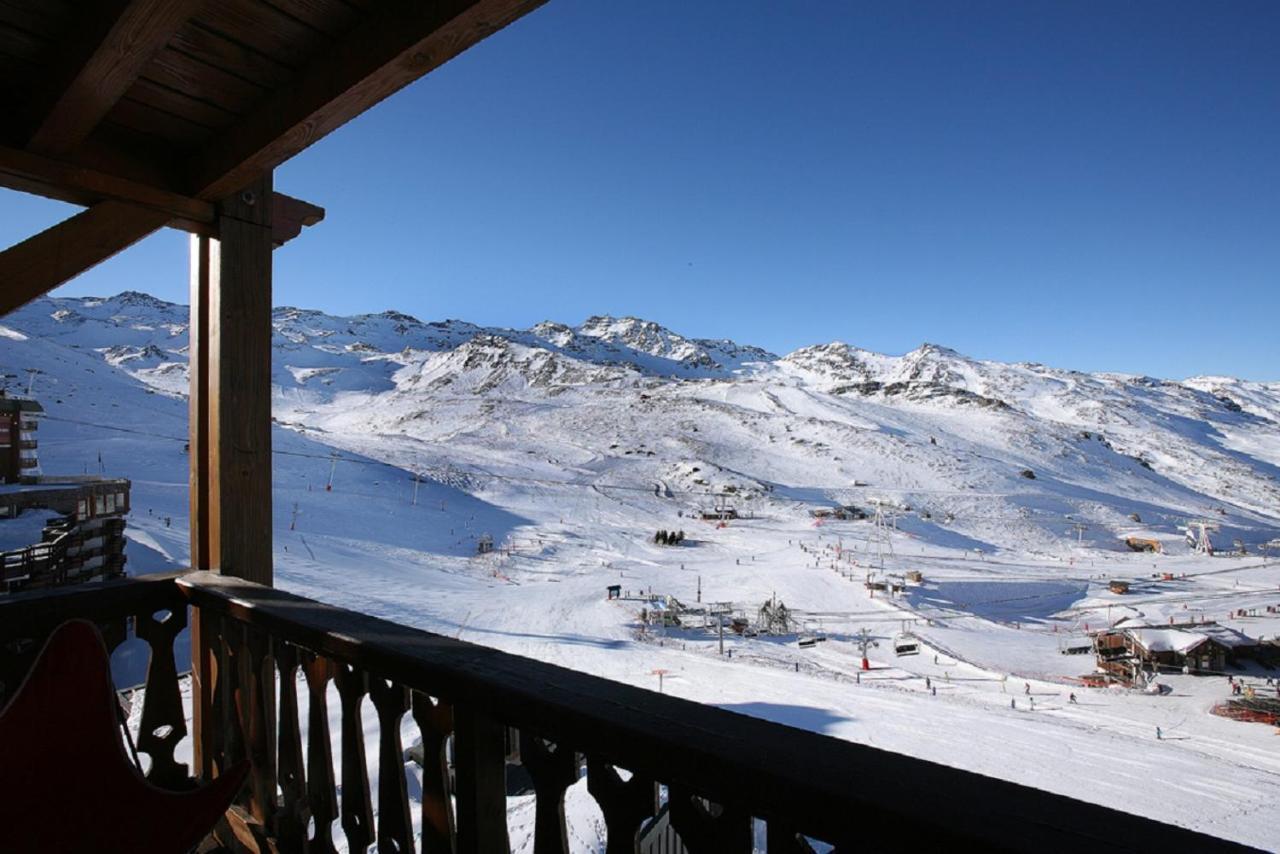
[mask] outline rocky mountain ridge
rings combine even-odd
[[[1280,520],[1280,385],[1209,376],[1179,381],[979,360],[932,343],[895,357],[836,342],[805,347],[781,357],[750,345],[690,337],[638,318],[591,317],[578,326],[547,321],[524,330],[484,327],[459,320],[428,322],[395,311],[343,317],[288,306],[273,311],[275,410],[279,422],[363,454],[373,443],[390,458],[483,468],[496,452],[542,460],[537,477],[601,477],[623,462],[628,479],[694,491],[725,488],[838,501],[841,486],[863,483],[904,504],[928,502],[940,517],[962,518],[953,532],[987,544],[1005,543],[1016,526],[1036,530],[1021,547],[1037,548],[1059,536],[1066,517],[1091,519],[1109,537],[1132,530],[1173,536],[1187,518],[1213,513],[1246,537],[1260,538]],[[6,387],[55,394],[69,383],[93,382],[92,376],[62,373],[48,364],[49,352],[65,354],[88,371],[113,370],[155,393],[181,397],[186,390],[187,308],[128,291],[115,297],[40,299],[0,320],[0,358]]]

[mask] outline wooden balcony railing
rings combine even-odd
[[[239,803],[280,851],[334,851],[338,831],[351,851],[488,852],[508,850],[506,765],[522,763],[536,792],[535,852],[566,851],[564,792],[583,776],[605,819],[609,852],[634,852],[638,831],[656,814],[665,795],[671,825],[689,851],[809,851],[805,837],[829,842],[841,850],[1242,850],[1223,840],[1074,799],[698,704],[399,625],[237,579],[204,573],[134,579],[5,597],[0,603],[3,680],[10,691],[53,625],[74,616],[106,621],[128,618],[152,652],[137,750],[150,756],[149,779],[162,786],[180,786],[189,771],[174,760],[175,746],[186,734],[172,644],[191,616],[197,672],[193,731],[197,772],[206,776],[245,756],[255,765]],[[424,746],[420,838],[415,840],[400,731],[406,715],[416,723]],[[377,792],[370,791],[362,701],[368,696],[377,725]],[[334,682],[340,706],[340,780],[335,777],[327,697]]]

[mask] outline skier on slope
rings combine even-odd
[[[1069,693],[1069,704],[1077,704],[1077,699],[1075,693]]]
[[[1024,694],[1029,696],[1031,692],[1030,691],[1030,687],[1029,683],[1024,683]]]

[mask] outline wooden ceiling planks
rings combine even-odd
[[[192,164],[192,182],[181,190],[202,199],[219,198],[292,157],[333,130],[515,20],[543,4],[546,0],[440,0],[429,4],[389,2],[300,73],[292,84],[275,92],[249,114],[210,141]]]
[[[98,0],[90,6],[63,0],[0,0],[0,71],[30,62],[42,94],[17,89],[1,96],[0,111],[37,120],[35,137],[8,137],[9,145],[35,152],[56,152],[69,167],[79,166],[189,197],[219,199],[267,172],[376,103],[541,4],[546,0],[185,0]],[[110,81],[90,104],[84,103],[92,68],[106,68]],[[77,47],[79,63],[66,59],[72,45]],[[63,53],[61,71],[54,61],[57,52]],[[49,121],[60,110],[67,121]]]
[[[322,33],[335,39],[347,33],[357,25],[364,17],[357,9],[338,0],[264,0],[278,10]]]
[[[177,150],[190,150],[211,136],[212,129],[146,103],[127,97],[121,99],[114,107],[110,116],[112,123],[156,138]]]
[[[236,120],[237,114],[208,101],[192,97],[186,93],[169,87],[146,78],[140,78],[126,95],[126,99],[134,100],[176,116],[185,121],[193,123],[210,130],[220,130]]]
[[[31,63],[38,61],[42,56],[48,52],[50,41],[41,35],[11,25],[0,19],[0,54]]]
[[[72,155],[62,158],[65,162],[169,191],[180,184],[180,162],[171,146],[158,137],[115,123],[108,116]]]
[[[14,28],[29,34],[38,36],[45,40],[52,40],[65,32],[71,21],[72,17],[69,10],[55,3],[41,4],[34,6],[12,0],[0,0],[0,25]]]
[[[293,77],[293,70],[272,58],[205,28],[194,22],[189,22],[175,34],[169,48],[173,51],[266,90],[274,89],[287,83]]]
[[[151,60],[168,42],[179,26],[191,16],[203,0],[128,0],[115,15],[85,13],[59,44],[58,55],[52,59],[41,83],[47,82],[47,87],[39,86],[33,91],[34,122],[28,142],[30,150],[59,154],[74,150],[113,108]]]
[[[48,54],[52,43],[65,31],[71,19],[72,12],[59,0],[33,5],[16,0],[0,0],[0,94],[25,91],[38,69],[39,58]],[[11,118],[1,125],[4,129],[0,135],[12,141],[12,135],[17,131]]]
[[[193,20],[197,24],[294,69],[301,67],[330,45],[330,39],[322,33],[261,0],[220,0],[205,7]]]
[[[214,105],[239,116],[266,97],[269,89],[221,68],[210,65],[183,52],[170,47],[161,52],[143,74],[144,78],[191,97]]]

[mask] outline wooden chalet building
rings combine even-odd
[[[658,783],[666,786],[669,821],[688,851],[750,851],[759,837],[771,853],[810,850],[801,834],[853,850],[1235,850],[1239,846],[1146,817],[679,699],[406,627],[273,588],[270,327],[272,252],[323,217],[321,208],[276,191],[272,170],[369,108],[541,5],[539,0],[3,0],[0,8],[0,185],[84,206],[75,216],[0,252],[0,315],[36,298],[162,227],[190,234],[190,570],[0,597],[0,676],[9,697],[54,627],[72,618],[132,621],[132,633],[152,651],[136,750],[147,756],[148,781],[175,790],[232,774],[246,758],[252,769],[217,839],[232,849],[329,852],[338,833],[350,850],[500,853],[508,848],[505,765],[520,761],[536,790],[535,852],[565,852],[564,791],[582,775],[603,813],[610,852],[634,851],[637,834],[659,810]],[[410,716],[424,741],[420,836],[415,837],[404,773],[401,725]],[[181,631],[190,630],[193,717],[185,719],[173,649]],[[0,767],[0,795],[31,794],[29,768]],[[62,809],[65,819],[44,826],[64,832],[84,805],[64,802],[54,787],[34,804]],[[336,684],[340,706],[340,774],[328,722],[329,687]],[[176,762],[175,746],[190,733],[193,765]],[[375,758],[365,754],[366,723],[378,734]],[[117,823],[147,822],[154,817],[121,810]],[[343,180],[359,180],[362,161],[354,157]],[[57,776],[54,786],[94,769],[81,767]],[[372,792],[369,763],[383,769]],[[306,188],[323,202],[324,185]],[[305,745],[299,720],[310,719]]]
[[[809,515],[814,519],[834,519],[842,521],[855,520],[863,520],[868,518],[867,513],[859,507],[852,505],[841,505],[833,507],[826,507],[810,508]]]
[[[1184,671],[1196,674],[1219,674],[1242,657],[1252,656],[1257,650],[1259,643],[1237,631],[1214,623],[1168,626],[1148,625],[1139,620],[1129,619],[1093,636],[1099,671],[1123,682],[1138,682],[1140,673],[1151,673]]]

